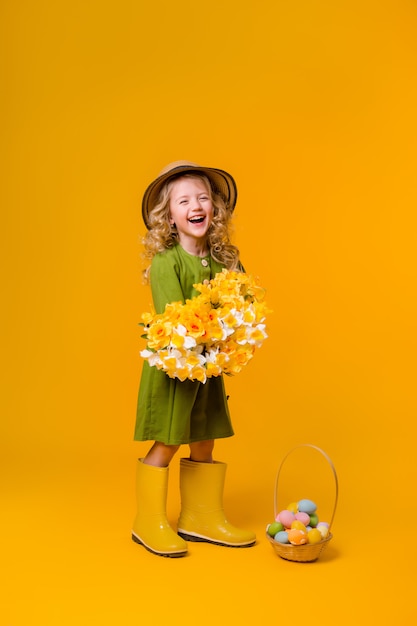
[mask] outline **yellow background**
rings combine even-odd
[[[417,6],[410,0],[345,0],[166,2],[4,1],[1,6],[2,120],[1,178],[2,288],[1,543],[1,625],[61,626],[77,624],[200,623],[408,624],[416,617],[414,595],[416,544],[416,272]],[[136,459],[149,447],[132,441],[140,369],[138,320],[151,301],[148,290],[141,284],[140,201],[144,188],[166,163],[183,158],[231,171],[239,186],[234,235],[247,270],[258,275],[268,291],[270,338],[241,375],[227,381],[236,436],[217,444],[217,458],[229,463],[224,505],[231,521],[258,531],[258,546],[247,551],[192,544],[187,559],[158,559],[130,541],[130,526],[135,510],[134,479]],[[338,472],[340,492],[330,549],[314,564],[303,565],[280,560],[264,538],[264,527],[272,520],[275,474],[285,453],[303,441],[318,445],[331,456]],[[332,478],[305,449],[293,472],[304,476],[306,493],[296,493],[288,473],[284,488],[295,499],[315,494],[324,516],[330,515],[334,493]],[[178,455],[172,464],[168,511],[174,525],[178,514]]]

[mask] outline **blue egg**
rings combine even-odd
[[[275,540],[280,543],[289,543],[288,536],[288,532],[286,531],[279,531],[274,537]]]
[[[317,506],[313,501],[307,499],[303,499],[298,502],[298,508],[299,512],[304,512],[308,514],[312,514],[316,512]]]

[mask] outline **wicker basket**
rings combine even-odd
[[[274,515],[277,516],[278,512],[277,502],[278,498],[279,480],[282,468],[287,457],[295,450],[302,447],[313,448],[323,455],[329,464],[332,470],[335,482],[335,497],[333,511],[329,525],[329,533],[327,537],[318,543],[314,544],[310,544],[296,545],[280,543],[266,533],[268,540],[279,557],[286,560],[300,562],[312,562],[316,560],[332,539],[332,535],[330,531],[335,515],[338,497],[338,481],[335,468],[331,460],[325,452],[316,446],[309,444],[301,444],[288,452],[282,461],[277,474],[275,486],[274,503]]]

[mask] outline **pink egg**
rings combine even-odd
[[[277,516],[277,520],[281,522],[284,526],[286,528],[290,528],[292,523],[295,519],[295,514],[288,510],[282,510]]]
[[[295,519],[301,521],[306,527],[310,522],[310,517],[307,513],[303,512],[299,512],[295,514]]]

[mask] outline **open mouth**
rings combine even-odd
[[[203,222],[205,218],[204,216],[198,216],[200,217],[190,218],[189,221],[190,223],[195,224],[199,224]]]

